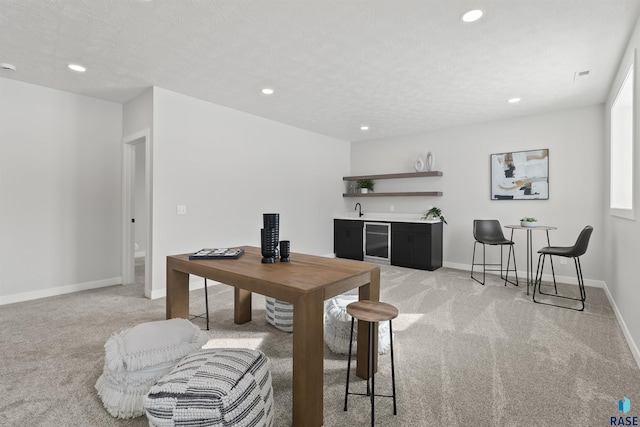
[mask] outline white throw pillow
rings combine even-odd
[[[106,409],[112,416],[120,418],[129,418],[144,415],[143,399],[149,390],[158,380],[171,371],[177,362],[185,356],[199,349],[207,342],[208,335],[186,319],[171,319],[140,324],[122,331],[110,337],[105,345],[105,361],[103,373],[97,380],[95,387]]]
[[[150,366],[154,366],[166,362],[180,359],[189,353],[200,348],[207,340],[207,335],[196,326],[186,319],[177,318],[166,320],[143,323],[122,331],[112,336],[105,345],[106,361],[111,371],[135,371]]]
[[[144,398],[152,386],[161,378],[172,370],[177,361],[170,361],[159,365],[145,368],[138,371],[119,371],[117,372],[111,371],[106,365],[103,373],[97,380],[95,387],[102,401],[105,408],[113,417],[122,418],[132,418],[144,415]]]

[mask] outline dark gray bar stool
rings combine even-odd
[[[348,394],[371,396],[371,425],[374,426],[375,418],[375,396],[393,398],[393,414],[397,415],[395,380],[394,355],[392,324],[391,320],[398,316],[398,312],[397,308],[388,303],[363,300],[351,303],[346,308],[348,314],[352,316],[349,348],[344,411],[347,411]],[[367,350],[367,393],[349,393],[349,382],[352,351],[353,333],[355,319],[368,322],[368,330],[369,344]],[[392,395],[375,395],[375,369],[374,364],[376,353],[373,345],[376,334],[374,324],[383,321],[389,321],[390,347],[392,382]],[[369,386],[369,377],[371,380],[371,389]]]
[[[586,294],[580,260],[579,258],[586,253],[591,235],[593,230],[593,226],[586,226],[581,232],[573,246],[565,247],[545,247],[539,250],[539,257],[533,291],[533,301],[537,303],[575,310],[578,311],[583,311],[585,307]],[[557,294],[557,286],[555,290],[556,294],[551,294],[542,292],[541,286],[544,264],[547,254],[551,260],[551,256],[559,256],[573,259],[575,266],[580,296],[576,298]],[[581,302],[581,307],[577,308],[549,303],[536,300],[536,286],[539,294]],[[555,273],[553,273],[554,286],[555,284]]]
[[[509,283],[518,287],[518,281],[514,245],[513,241],[505,238],[500,224],[498,220],[481,220],[475,219],[473,223],[473,234],[475,239],[472,258],[471,277],[473,279],[482,285],[485,285],[485,281],[486,271],[500,271],[501,278],[505,280],[505,287]],[[486,263],[486,245],[496,246],[500,246],[500,263]],[[483,256],[482,263],[475,263],[476,244],[482,244],[483,252]],[[474,265],[483,265],[483,276],[481,281],[474,277]],[[513,263],[516,280],[515,283],[508,279],[510,260],[513,255]],[[503,246],[508,246],[509,250],[506,271],[503,268]],[[487,268],[487,266],[494,267],[499,267],[499,269],[493,268]]]

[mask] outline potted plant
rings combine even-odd
[[[520,220],[522,228],[523,227],[536,227],[537,225],[537,219],[532,217],[524,217]]]
[[[369,190],[373,192],[374,187],[374,183],[373,180],[369,179],[362,179],[357,181],[357,189],[358,187],[360,193],[364,193],[362,194],[368,193]]]
[[[444,223],[445,224],[447,224],[447,222],[442,214],[442,212],[440,208],[436,207],[432,207],[423,215],[421,219],[425,220],[430,219],[438,219]]]

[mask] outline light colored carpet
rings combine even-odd
[[[582,313],[532,303],[522,287],[505,286],[492,276],[484,287],[469,279],[468,272],[442,268],[433,273],[383,265],[381,277],[382,299],[397,306],[401,314],[394,324],[399,415],[393,417],[391,399],[379,398],[376,406],[377,426],[494,426],[609,425],[609,417],[618,415],[616,402],[625,395],[633,402],[640,402],[640,373],[602,289],[587,288],[587,309]],[[0,426],[146,426],[146,417],[120,421],[107,415],[93,387],[104,366],[104,343],[111,334],[141,322],[165,319],[165,300],[145,300],[142,284],[131,286],[116,286],[0,307]],[[272,364],[276,426],[290,426],[291,335],[265,324],[263,296],[253,295],[253,321],[244,325],[233,324],[233,288],[219,284],[210,288],[211,317],[210,346],[258,348],[267,354]],[[325,347],[325,386],[324,417],[326,426],[367,425],[370,412],[368,399],[351,395],[349,412],[343,412],[346,356],[336,355]],[[389,356],[380,356],[380,371],[375,380],[380,393],[390,391]],[[191,313],[201,313],[204,308],[203,290],[191,292]],[[364,387],[360,379],[354,386]],[[203,319],[195,321],[204,328]]]

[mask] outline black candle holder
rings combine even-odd
[[[261,229],[262,261],[262,263],[274,263],[278,257],[279,227],[279,213],[263,213],[263,229]]]
[[[277,244],[276,235],[276,229],[272,228],[262,228],[261,231],[261,250],[263,258],[262,259],[262,263],[274,263],[276,258],[276,248]]]
[[[284,240],[280,241],[280,261],[283,262],[289,262],[290,260],[290,241],[288,240]]]

